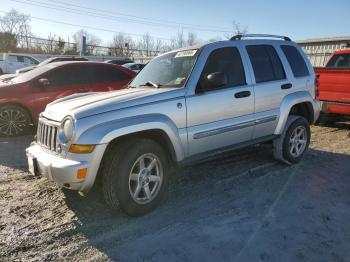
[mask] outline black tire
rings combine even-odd
[[[0,71],[0,75],[3,75],[3,72],[1,68]]]
[[[309,122],[303,117],[299,116],[292,115],[288,117],[288,119],[284,131],[280,137],[274,140],[273,145],[274,155],[275,159],[289,164],[294,164],[299,162],[303,157],[309,146],[311,135]],[[295,139],[299,141],[296,146],[291,140],[295,133],[293,132],[298,132],[298,130],[304,134],[302,139]],[[306,141],[304,145],[300,145],[301,141]],[[301,150],[299,152],[296,151],[295,147]],[[293,148],[293,144],[294,144],[294,151]]]
[[[27,134],[30,129],[32,122],[31,117],[28,111],[21,107],[16,105],[6,105],[0,106],[0,137],[12,137]]]
[[[105,199],[108,205],[114,210],[116,210],[120,207],[124,212],[130,216],[141,216],[151,211],[157,207],[164,197],[169,178],[169,163],[166,153],[160,145],[153,140],[145,139],[134,139],[134,140],[122,143],[121,143],[107,151],[102,164],[102,187]],[[141,201],[133,198],[132,193],[132,188],[134,188],[136,193],[137,185],[141,185],[141,170],[139,170],[138,178],[135,182],[131,178],[131,174],[134,169],[138,158],[147,154],[156,156],[157,162],[156,170],[153,169],[151,173],[158,170],[162,170],[162,180],[158,183],[157,191],[155,186],[157,182],[152,182],[148,181],[149,187],[147,187],[155,192],[154,198],[147,203],[140,203],[135,201]],[[138,196],[142,196],[146,199],[143,201],[147,201],[146,191],[143,187]],[[154,188],[150,188],[153,184]]]

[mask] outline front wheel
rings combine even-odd
[[[103,163],[103,176],[102,183],[104,195],[107,203],[113,210],[119,207],[126,213],[131,216],[139,216],[149,212],[155,208],[161,201],[163,197],[168,180],[168,161],[167,156],[162,147],[157,143],[151,140],[145,139],[136,139],[136,140],[120,144],[105,154],[108,154]]]
[[[307,120],[304,117],[292,115],[288,117],[288,119],[284,131],[280,137],[274,140],[273,146],[274,154],[275,159],[290,164],[298,163],[302,158],[304,154],[307,150],[309,146],[311,134],[310,130],[310,126]]]

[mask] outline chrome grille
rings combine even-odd
[[[37,142],[43,147],[51,151],[57,152],[57,138],[58,126],[53,125],[40,120],[38,125],[37,134]]]

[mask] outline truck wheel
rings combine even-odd
[[[273,141],[273,147],[274,159],[290,164],[298,163],[302,158],[304,154],[308,148],[310,141],[311,132],[310,131],[310,127],[308,121],[303,117],[294,115],[288,116],[288,119],[284,131],[281,136]]]
[[[28,131],[32,123],[30,115],[26,110],[21,107],[14,105],[5,105],[0,107],[0,136],[11,137],[26,134]]]
[[[147,213],[156,208],[163,198],[168,179],[168,159],[162,147],[157,143],[148,139],[138,139],[120,144],[106,153],[108,154],[103,162],[102,181],[103,190],[106,202],[113,209],[118,209],[119,206],[126,213],[131,216],[139,216]]]

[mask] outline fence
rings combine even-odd
[[[17,38],[17,45],[16,52],[22,52],[39,54],[62,55],[80,55],[77,49],[77,43],[67,42],[61,39],[58,40],[54,39],[45,39],[36,37],[19,35],[15,38]],[[126,47],[111,47],[96,45],[89,45],[88,43],[86,52],[82,55],[88,56],[113,57],[126,57],[143,62],[149,61],[153,57],[159,54],[160,51],[138,49]]]

